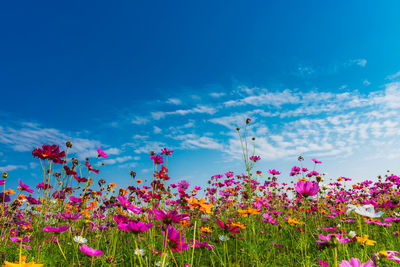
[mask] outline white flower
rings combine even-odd
[[[356,235],[357,234],[353,231],[351,231],[347,234],[352,238],[354,238]]]
[[[87,239],[81,236],[75,236],[73,239],[74,242],[78,243],[83,244],[87,242]]]
[[[360,215],[371,218],[376,218],[380,217],[385,213],[381,212],[375,212],[374,207],[373,205],[356,206],[351,204],[349,204],[346,213],[348,215],[353,211]]]
[[[142,249],[135,249],[134,254],[138,256],[144,256],[145,254],[144,250]]]
[[[225,242],[226,241],[230,240],[230,238],[229,237],[224,235],[220,235],[219,238],[220,240]]]
[[[162,264],[161,260],[160,262],[159,260],[158,263],[157,261],[155,265],[157,266],[161,266]],[[168,262],[164,262],[164,266],[168,266],[170,264]]]

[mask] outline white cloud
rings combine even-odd
[[[210,93],[210,96],[214,98],[219,98],[226,95],[226,94],[222,92],[218,93],[219,92],[212,92],[214,93]]]
[[[199,105],[195,107],[190,109],[179,109],[174,111],[166,112],[161,111],[153,112],[151,114],[153,118],[153,119],[158,120],[168,115],[179,115],[183,116],[189,114],[199,114],[197,113],[204,114],[213,114],[217,111],[216,108],[206,106],[202,105]]]
[[[170,98],[165,102],[167,103],[176,105],[180,105],[182,102],[180,99],[176,98]]]
[[[117,163],[122,163],[128,161],[132,159],[132,156],[124,156],[115,158],[111,159],[108,159],[104,160],[104,163],[111,165]]]
[[[348,64],[351,65],[356,65],[361,67],[365,67],[367,63],[367,60],[366,59],[358,58],[360,59],[356,59],[350,60]]]
[[[400,71],[397,72],[397,73],[387,76],[386,79],[390,80],[394,80],[398,78],[399,76],[400,78]]]
[[[6,166],[0,167],[0,171],[3,172],[7,172],[19,169],[25,169],[26,171],[27,167],[28,166],[20,165],[8,165]]]
[[[154,134],[158,134],[162,132],[162,129],[156,126],[154,126],[153,129]]]
[[[131,120],[131,122],[132,124],[141,125],[147,124],[150,120],[144,117],[136,116],[135,117],[135,118]]]

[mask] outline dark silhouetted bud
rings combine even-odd
[[[151,156],[154,156],[155,154],[154,150],[153,152],[152,150],[150,153]]]
[[[67,141],[66,144],[67,148],[71,148],[72,146],[72,142],[71,141]]]
[[[249,118],[246,119],[246,124],[249,124],[251,121],[251,119]]]
[[[8,173],[7,172],[3,172],[2,176],[4,179],[8,178]]]
[[[130,171],[130,174],[132,178],[135,178],[136,176],[136,171],[135,173],[132,169],[132,171]]]

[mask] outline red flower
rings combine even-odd
[[[74,170],[70,169],[66,164],[64,167],[64,169],[65,171],[68,176],[72,175],[76,175],[77,174]]]
[[[79,182],[83,182],[84,183],[88,181],[89,180],[84,177],[80,177],[76,175],[74,175],[74,178]]]
[[[85,162],[85,166],[87,167],[89,171],[92,171],[96,173],[97,175],[99,172],[99,170],[97,169],[92,168],[92,166],[87,162]]]
[[[65,152],[64,151],[60,152],[58,146],[56,145],[42,145],[42,148],[37,148],[32,151],[33,156],[43,160],[47,160],[45,159],[51,160],[55,163],[62,164],[66,162],[60,158],[66,157],[65,156]]]

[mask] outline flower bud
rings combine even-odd
[[[2,176],[4,179],[8,178],[8,173],[7,172],[3,172]]]
[[[67,141],[66,143],[66,147],[69,148],[73,147],[72,146],[72,142],[71,141]]]

